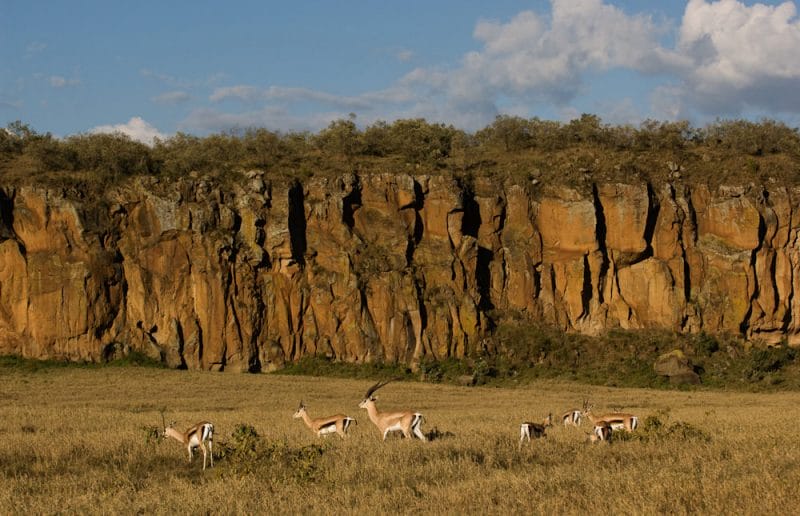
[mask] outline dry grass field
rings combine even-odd
[[[358,403],[371,382],[294,376],[218,374],[133,367],[88,369],[67,367],[32,371],[4,369],[0,386],[0,513],[130,514],[195,513],[434,513],[508,513],[567,514],[605,512],[632,514],[670,513],[755,514],[794,512],[800,489],[800,393],[749,394],[714,391],[665,391],[609,388],[542,382],[514,389],[477,387],[473,388],[401,382],[389,384],[378,392],[378,408],[412,408],[426,414],[423,430],[438,437],[429,443],[391,438],[384,443]],[[547,437],[517,450],[519,423],[578,406],[587,397],[597,409],[620,407],[663,425],[642,431],[643,438],[620,440],[607,446],[586,443],[587,424],[580,429],[554,426]],[[215,423],[215,467],[202,472],[202,455],[189,465],[186,450],[176,441],[151,442],[146,430],[161,423],[160,408],[182,428],[204,418]],[[342,411],[359,419],[347,441],[335,436],[320,440],[292,415],[302,397],[312,417]]]

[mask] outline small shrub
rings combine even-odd
[[[623,430],[614,432],[611,440],[620,441],[662,441],[670,439],[687,440],[692,440],[704,442],[708,442],[712,439],[706,432],[686,422],[678,421],[671,424],[666,424],[658,415],[652,415],[645,418],[636,431],[628,432]]]
[[[220,458],[226,461],[227,467],[237,474],[262,472],[266,469],[270,470],[270,477],[274,479],[280,479],[313,480],[319,469],[319,461],[326,449],[325,445],[315,444],[295,448],[282,441],[275,440],[267,441],[260,436],[253,426],[243,423],[236,426],[229,440],[222,442],[220,446]]]
[[[750,356],[750,361],[748,366],[747,375],[751,380],[761,380],[769,373],[777,372],[794,361],[796,357],[796,350],[787,346],[781,346],[752,350]]]
[[[142,367],[164,368],[168,366],[160,361],[150,357],[143,353],[138,351],[130,351],[128,354],[120,358],[112,360],[106,363],[110,366],[123,367],[131,366]]]
[[[696,351],[705,356],[710,356],[719,350],[719,341],[715,337],[702,332],[697,337],[694,342]]]
[[[235,428],[229,440],[224,442],[221,447],[221,458],[227,458],[233,463],[252,460],[258,458],[263,452],[262,448],[263,442],[254,427],[246,424],[238,424]]]

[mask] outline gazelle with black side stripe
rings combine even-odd
[[[582,420],[582,411],[577,409],[573,409],[564,413],[561,417],[562,422],[564,426],[571,426],[580,427]]]
[[[387,381],[379,382],[370,387],[366,393],[364,399],[360,402],[359,407],[366,410],[370,419],[380,431],[384,442],[389,432],[396,431],[401,431],[405,437],[409,438],[415,436],[424,442],[428,440],[421,430],[421,425],[424,417],[421,413],[408,410],[380,412],[376,405],[376,399],[373,394],[392,380]]]
[[[170,423],[164,430],[164,438],[169,437],[178,441],[187,446],[190,462],[192,461],[194,448],[200,448],[203,453],[203,471],[206,467],[207,455],[210,455],[210,464],[213,468],[213,437],[214,427],[212,423],[205,421],[196,424],[187,429],[184,433],[174,428],[175,422]],[[206,442],[208,445],[208,450],[206,447]]]
[[[323,437],[329,434],[335,433],[345,438],[350,426],[356,419],[342,414],[336,414],[331,416],[319,418],[310,418],[304,403],[301,399],[300,405],[293,417],[303,420],[306,425],[318,436]]]
[[[531,437],[535,438],[546,437],[546,429],[553,426],[552,423],[552,412],[540,423],[530,422],[525,422],[520,425],[520,439],[518,448],[521,448],[523,443],[526,439],[530,443]]]
[[[635,431],[638,426],[638,417],[631,413],[617,412],[608,413],[598,416],[594,416],[592,413],[592,405],[589,405],[588,402],[584,402],[584,408],[583,415],[587,417],[596,427],[599,422],[607,423],[614,431],[623,429],[629,432]]]
[[[594,425],[593,432],[589,438],[592,443],[601,442],[610,442],[612,435],[612,427],[607,422],[600,421]]]

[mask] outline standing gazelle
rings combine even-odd
[[[577,409],[573,409],[564,413],[561,417],[562,422],[564,426],[571,426],[580,427],[582,420],[582,411]]]
[[[170,437],[186,445],[189,453],[189,461],[191,462],[193,458],[193,449],[199,447],[203,453],[203,470],[206,470],[206,465],[207,455],[210,455],[210,463],[212,468],[214,464],[213,451],[213,434],[214,428],[212,423],[204,421],[196,424],[191,427],[184,432],[181,432],[174,428],[175,422],[170,423],[164,430],[164,437]],[[208,444],[208,451],[205,445],[206,441]]]
[[[390,412],[380,412],[377,408],[376,403],[376,399],[373,395],[376,391],[393,380],[386,380],[388,381],[379,382],[370,387],[366,393],[365,398],[360,402],[359,407],[367,410],[370,419],[381,432],[384,442],[388,433],[392,431],[401,431],[405,437],[410,438],[414,435],[424,442],[427,440],[420,427],[424,416],[420,413],[407,410]]]
[[[612,412],[595,417],[592,413],[593,406],[588,404],[585,400],[583,414],[596,426],[602,422],[607,423],[614,430],[624,429],[629,432],[635,431],[638,426],[638,417],[630,413],[616,412]]]
[[[301,400],[299,407],[292,417],[302,419],[307,426],[318,436],[322,437],[335,432],[343,438],[345,438],[350,426],[355,420],[354,418],[339,414],[321,418],[311,418],[308,414],[304,402]]]
[[[540,423],[530,422],[525,422],[520,425],[520,439],[518,447],[520,450],[525,439],[527,439],[529,443],[532,437],[537,438],[546,437],[546,429],[553,426],[552,423],[552,412]]]

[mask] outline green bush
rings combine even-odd
[[[759,380],[763,378],[769,373],[775,372],[794,362],[797,354],[795,349],[785,346],[778,346],[761,349],[753,349],[750,353],[750,361],[747,374],[750,379]]]
[[[632,432],[621,430],[613,432],[612,441],[642,441],[646,442],[671,440],[711,442],[711,437],[708,433],[697,427],[689,423],[678,421],[670,424],[663,422],[658,415],[651,415],[644,419],[636,430]]]
[[[253,473],[268,474],[273,481],[291,479],[305,481],[313,480],[320,467],[319,462],[326,450],[326,445],[315,444],[298,447],[292,447],[284,441],[276,440],[266,440],[259,435],[252,425],[241,423],[236,426],[229,439],[221,442],[219,448],[219,458],[225,468],[237,474],[248,474]]]

